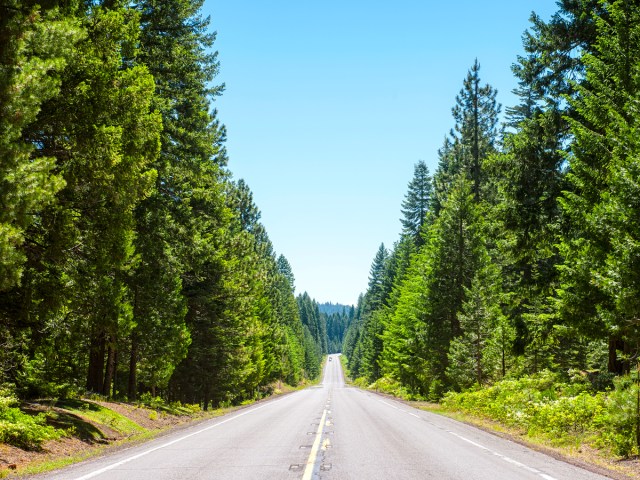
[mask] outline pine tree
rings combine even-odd
[[[43,211],[56,203],[56,194],[66,185],[63,177],[56,167],[57,158],[50,152],[44,155],[29,138],[44,103],[60,95],[63,72],[74,57],[74,46],[87,35],[75,15],[78,4],[70,1],[61,6],[54,1],[42,6],[33,1],[4,1],[0,8],[0,337],[0,383],[11,382],[19,384],[17,377],[28,364],[34,349],[31,332],[42,331],[42,323],[30,301],[38,299],[31,286],[35,281],[28,262],[33,260],[35,243],[29,231],[43,220]],[[49,378],[64,385],[63,373],[49,368],[44,360],[38,365],[48,368]],[[46,283],[46,275],[41,268],[40,284]],[[59,351],[52,359],[69,349],[60,344]],[[40,310],[49,309],[40,303]]]
[[[300,314],[300,318],[305,332],[305,367],[307,378],[315,378],[319,372],[323,354],[327,352],[328,348],[326,333],[326,326],[324,318],[320,314],[318,304],[305,292],[297,297],[297,301]]]
[[[408,186],[408,191],[402,204],[402,233],[411,237],[414,241],[416,246],[420,246],[423,242],[421,234],[423,226],[426,221],[432,195],[432,189],[431,178],[427,167],[424,161],[419,161],[414,168],[414,175]]]
[[[479,202],[484,179],[483,163],[488,156],[495,152],[498,133],[498,118],[501,108],[496,99],[497,91],[489,85],[481,86],[481,80],[479,75],[480,65],[476,58],[463,83],[463,87],[456,98],[456,104],[452,110],[455,126],[451,134],[454,151],[454,159],[453,172],[463,171],[472,182],[475,200]]]
[[[481,385],[505,376],[511,355],[511,345],[514,331],[502,312],[499,269],[492,264],[486,252],[481,262],[485,265],[479,268],[470,286],[466,291],[466,299],[458,315],[462,334],[451,341],[449,352],[449,365],[447,369],[447,377],[455,388],[464,389],[476,384]]]
[[[364,299],[365,301],[365,315],[380,308],[384,303],[386,299],[384,295],[385,291],[385,276],[386,264],[389,254],[383,243],[381,244],[375,256],[370,269],[369,278],[368,289]]]
[[[440,398],[447,386],[446,372],[449,362],[447,354],[452,340],[463,333],[458,315],[466,300],[466,294],[476,273],[480,252],[484,244],[483,233],[479,219],[479,205],[475,202],[471,183],[462,172],[456,178],[440,214],[426,231],[426,243],[418,254],[414,257],[406,278],[398,290],[396,303],[386,322],[386,330],[382,334],[383,342],[382,366],[385,374],[399,381],[413,392],[434,399]]]
[[[571,135],[566,119],[573,115],[571,104],[560,99],[575,96],[575,86],[584,80],[584,67],[579,53],[592,50],[595,36],[593,13],[601,10],[598,1],[571,2],[562,1],[558,12],[546,23],[535,14],[531,16],[532,28],[523,35],[525,54],[512,68],[520,84],[515,92],[521,100],[517,106],[507,109],[508,125],[514,130],[505,136],[502,153],[492,156],[488,170],[497,182],[497,207],[495,211],[501,238],[497,246],[500,252],[505,290],[510,292],[508,310],[509,316],[517,333],[513,351],[536,360],[530,365],[534,370],[542,351],[549,348],[555,320],[550,317],[552,309],[548,302],[558,281],[556,264],[561,260],[556,246],[557,236],[565,226],[558,203],[562,190],[566,188],[565,176],[566,154],[571,144]]]
[[[35,360],[39,354],[54,352],[41,375],[53,381],[61,370],[76,380],[78,372],[83,369],[90,389],[110,394],[116,364],[117,345],[131,325],[131,305],[125,280],[133,262],[134,208],[150,192],[155,176],[151,163],[157,154],[161,118],[150,110],[154,89],[151,74],[137,62],[139,24],[137,16],[117,2],[108,7],[97,5],[88,12],[78,11],[77,24],[82,33],[74,47],[75,62],[59,63],[61,70],[51,77],[60,92],[41,104],[39,113],[22,133],[25,142],[35,147],[30,154],[35,165],[41,159],[55,159],[55,167],[65,185],[57,192],[55,201],[43,207],[24,235],[29,246],[21,286],[8,293],[7,303],[20,302],[18,318],[29,319],[26,325],[35,333],[30,339],[29,355]],[[48,331],[56,331],[52,336],[44,335]]]
[[[15,0],[0,5],[0,112],[0,173],[0,270],[0,292],[19,284],[26,256],[24,244],[25,230],[37,220],[44,207],[54,202],[56,193],[64,186],[64,180],[55,169],[55,157],[38,155],[35,146],[28,140],[29,128],[35,121],[43,103],[59,95],[61,82],[60,73],[73,58],[73,47],[85,34],[72,14],[76,6],[72,2],[62,9],[54,3],[43,8],[32,2]]]

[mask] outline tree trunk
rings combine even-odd
[[[106,341],[104,332],[93,332],[90,343],[89,362],[87,380],[86,386],[88,391],[98,393],[102,391],[102,383],[104,370],[105,354]]]
[[[131,348],[129,364],[129,369],[128,384],[127,397],[130,402],[137,401],[137,371],[138,351],[139,347],[136,333],[134,331],[131,336]]]
[[[119,358],[118,351],[116,348],[114,351],[114,364],[113,373],[112,392],[111,394],[112,398],[116,398],[117,393],[118,373],[118,364]]]
[[[109,397],[111,392],[111,387],[113,380],[114,376],[115,364],[115,348],[111,343],[108,347],[107,363],[104,377],[104,381],[102,387],[102,394]]]
[[[623,375],[625,372],[625,366],[623,361],[618,358],[617,350],[625,351],[625,342],[618,338],[609,338],[609,345],[608,368],[609,372],[613,373],[617,375]]]
[[[204,402],[203,409],[204,411],[208,411],[209,404],[210,400],[209,388],[207,387],[205,388],[204,397]]]

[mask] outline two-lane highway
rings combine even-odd
[[[409,407],[401,403],[345,385],[338,355],[326,363],[322,385],[310,388],[250,407],[159,439],[36,478],[52,480],[127,480],[304,479],[439,479],[505,479],[558,480],[607,478],[562,462],[517,444],[455,421]]]

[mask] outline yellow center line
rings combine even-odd
[[[306,466],[302,480],[311,480],[320,445],[327,412],[325,408],[323,413],[310,454],[306,464]]]

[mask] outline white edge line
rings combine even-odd
[[[451,431],[447,432],[451,434],[464,441],[490,453],[500,458],[505,461],[530,472],[538,475],[546,480],[558,480],[553,477],[546,474],[532,467],[530,467],[522,463],[500,453],[490,449],[463,436]]]
[[[191,437],[212,429],[260,409],[277,402],[270,402],[263,405],[256,407],[212,425],[158,446],[124,459],[120,461],[89,473],[75,479],[76,480],[88,480],[122,465],[147,455],[151,453],[179,442]]]
[[[400,408],[394,405],[384,401],[378,399],[378,401],[390,407],[407,414],[413,416],[417,418],[421,418],[420,416],[416,414]]]
[[[553,477],[546,474],[534,468],[528,466],[511,458],[490,449],[484,446],[458,434],[449,430],[448,432],[466,442],[471,444],[496,456],[507,462],[512,464],[518,467],[540,476],[546,480],[558,480]],[[378,399],[378,401],[401,412],[411,415],[417,418],[421,418],[420,416],[409,411],[405,410],[385,401]]]

